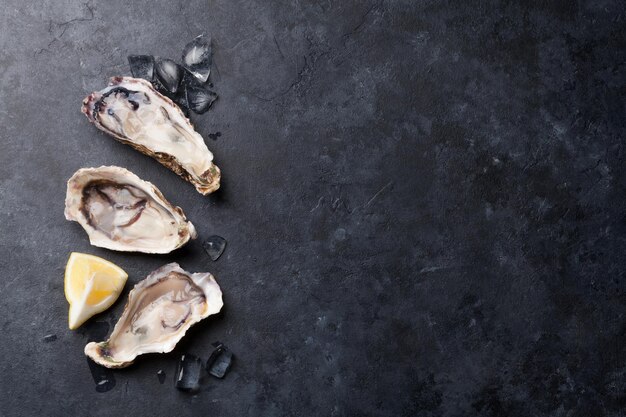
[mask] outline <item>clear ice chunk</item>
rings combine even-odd
[[[216,93],[210,90],[203,84],[189,71],[185,69],[182,79],[179,94],[183,92],[184,98],[184,103],[187,108],[191,109],[194,113],[201,114],[208,110],[218,97]]]
[[[225,249],[226,244],[226,240],[222,237],[217,235],[213,235],[206,239],[203,244],[203,248],[212,260],[215,261],[221,256]]]
[[[156,78],[166,90],[168,92],[173,95],[177,92],[183,75],[183,69],[178,64],[171,60],[167,59],[157,59],[155,65],[155,72]]]
[[[202,114],[206,112],[217,99],[218,95],[214,92],[202,86],[188,86],[186,88],[187,102],[189,107],[194,113],[198,114]]]
[[[142,78],[152,82],[154,75],[154,60],[153,56],[149,55],[129,55],[128,60],[129,64],[132,75],[136,78]]]
[[[189,354],[183,354],[178,364],[175,384],[176,388],[182,391],[191,392],[199,391],[202,366],[201,360],[193,355]]]
[[[209,78],[212,61],[212,57],[211,38],[205,34],[203,34],[193,39],[190,43],[188,43],[185,47],[182,54],[182,63],[200,82],[205,83]]]
[[[163,370],[159,370],[157,373],[158,381],[159,379],[160,384],[163,384],[165,380],[166,376],[165,372]]]
[[[233,356],[232,352],[229,351],[227,347],[218,341],[212,344],[215,348],[207,361],[206,366],[206,370],[213,376],[219,378],[223,378],[230,368],[232,364]]]

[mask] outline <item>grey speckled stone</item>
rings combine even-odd
[[[203,414],[241,416],[620,416],[626,406],[625,205],[626,70],[625,9],[623,1],[481,2],[423,1],[139,1],[69,2],[5,0],[0,17],[0,263],[4,277],[0,286],[1,363],[0,415],[189,416]],[[187,270],[214,272],[225,293],[224,312],[194,327],[172,354],[144,356],[128,369],[115,372],[116,386],[105,394],[96,392],[83,351],[90,325],[80,332],[67,331],[63,268],[71,250],[101,255],[128,270],[130,285],[166,262],[177,261]],[[126,55],[147,53],[178,59],[185,43],[206,30],[214,38],[214,70],[210,76],[220,97],[208,114],[193,118],[223,171],[223,188],[207,198],[156,162],[98,132],[78,110],[84,95],[105,85],[108,76],[128,74]],[[65,182],[77,168],[118,163],[157,185],[169,200],[181,206],[199,230],[199,239],[168,256],[127,255],[90,247],[82,228],[63,219]],[[215,339],[225,342],[237,356],[237,364],[223,381],[212,380],[193,397],[153,378],[159,368],[172,376],[181,353],[204,354]],[[228,236],[228,248],[217,264],[208,260],[200,244],[211,233]],[[98,318],[113,324],[124,306],[120,301]],[[56,343],[42,342],[43,334],[59,335]]]

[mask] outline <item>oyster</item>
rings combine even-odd
[[[108,340],[100,343],[90,342],[85,346],[85,354],[97,363],[109,368],[121,368],[131,365],[137,356],[147,353],[163,353],[172,351],[177,343],[191,326],[210,315],[218,313],[223,305],[221,289],[210,273],[188,273],[176,263],[170,263],[153,272],[137,284],[129,294],[128,301],[121,316]]]
[[[113,166],[104,166],[97,168],[81,168],[68,180],[65,206],[65,219],[78,222],[86,231],[92,245],[120,251],[132,251],[148,253],[168,253],[182,246],[197,235],[192,223],[187,220],[181,208],[172,206],[152,183],[145,181],[126,169]]]
[[[82,112],[101,130],[111,135],[121,142],[130,145],[141,152],[154,158],[194,185],[197,191],[205,195],[218,189],[220,182],[220,169],[212,163],[213,155],[208,149],[201,135],[197,133],[179,108],[168,98],[157,92],[149,82],[143,79],[127,77],[114,77],[105,89],[91,94],[83,100]]]

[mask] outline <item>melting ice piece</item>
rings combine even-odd
[[[155,66],[155,73],[156,77],[169,93],[174,94],[177,92],[180,83],[183,75],[183,69],[178,64],[171,60],[167,59],[157,59]]]
[[[170,94],[170,99],[179,107],[185,116],[185,117],[189,118],[189,104],[187,100],[187,93],[185,88],[181,87],[177,93],[176,93],[172,98]]]
[[[158,381],[159,379],[160,384],[163,384],[165,380],[166,376],[165,372],[163,370],[159,370],[157,373]]]
[[[154,75],[154,57],[150,55],[129,55],[128,60],[129,64],[132,75],[136,78],[142,78],[152,82]]]
[[[187,100],[189,108],[197,114],[202,114],[206,112],[217,99],[218,95],[214,92],[202,86],[192,86],[186,88]]]
[[[212,56],[211,39],[205,33],[193,39],[190,43],[188,43],[185,47],[182,54],[182,60],[183,64],[197,79],[203,83],[207,81],[210,74],[210,70],[212,62]]]
[[[180,89],[179,94],[182,92],[184,96],[184,105],[196,113],[199,114],[205,113],[217,99],[218,95],[206,87],[189,71],[185,69],[182,79]],[[175,100],[177,104],[181,105],[182,104]]]
[[[194,392],[199,391],[201,374],[202,364],[201,360],[193,355],[189,354],[183,354],[178,364],[176,375],[175,385],[177,389],[188,392]]]
[[[217,235],[213,235],[208,238],[204,241],[203,246],[206,252],[213,261],[215,261],[221,256],[225,249],[226,244],[226,240],[222,237]]]
[[[219,341],[212,344],[215,348],[207,361],[206,366],[206,370],[213,376],[219,378],[223,378],[230,368],[233,358],[233,354],[228,349],[228,348]]]

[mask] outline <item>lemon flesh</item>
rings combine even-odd
[[[64,286],[66,299],[70,303],[68,322],[69,328],[73,330],[77,328],[94,315],[106,310],[115,302],[121,293],[128,277],[127,273],[115,264],[96,256],[82,253],[72,252],[66,265]]]

